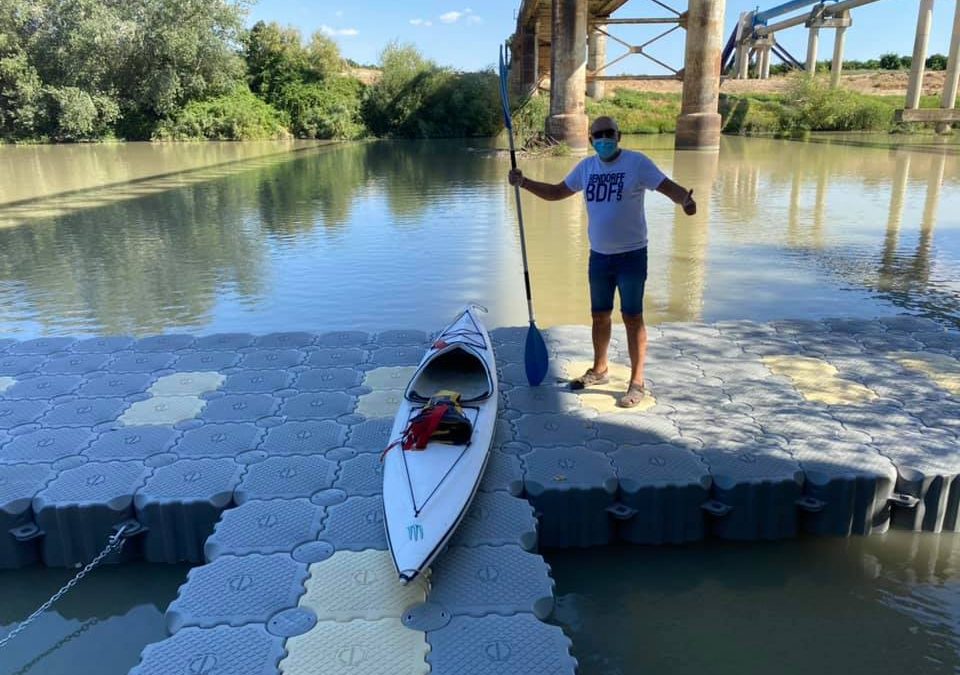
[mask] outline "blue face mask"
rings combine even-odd
[[[617,142],[615,139],[603,138],[598,138],[593,141],[594,147],[600,159],[605,161],[611,159],[617,151]]]

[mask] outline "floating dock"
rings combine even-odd
[[[934,532],[960,530],[960,333],[918,317],[885,319],[677,324],[650,327],[646,400],[635,409],[618,409],[614,402],[626,387],[626,342],[622,332],[613,339],[610,384],[573,394],[561,384],[591,364],[590,327],[564,326],[546,330],[552,370],[540,388],[526,387],[523,363],[524,327],[492,330],[501,387],[500,418],[489,465],[472,510],[427,579],[405,587],[397,583],[383,533],[379,462],[403,388],[429,342],[426,333],[414,331],[190,335],[124,338],[0,340],[0,567],[15,568],[36,562],[66,568],[91,561],[118,528],[127,526],[127,544],[107,561],[197,562],[166,615],[170,638],[145,648],[136,675],[352,673],[574,673],[570,641],[551,619],[554,581],[538,547],[588,547],[616,542],[681,543],[712,537],[744,541],[793,537],[800,532],[827,535],[864,535],[896,528]]]

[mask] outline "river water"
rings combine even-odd
[[[243,331],[439,328],[467,302],[486,305],[489,327],[526,324],[526,310],[513,190],[504,183],[510,160],[488,140],[322,144],[296,143],[54,146],[0,147],[0,336],[26,339],[37,336]],[[909,313],[960,326],[960,143],[931,137],[831,135],[804,142],[724,137],[720,153],[674,152],[670,136],[627,138],[624,145],[645,151],[675,180],[694,189],[700,212],[687,218],[661,195],[647,195],[651,269],[645,311],[649,323],[696,320],[867,317]],[[893,533],[861,540],[804,539],[780,543],[550,552],[560,603],[556,619],[571,634],[582,673],[800,673],[813,669],[857,675],[888,668],[926,673],[957,672],[960,667],[960,544],[955,537]],[[135,663],[140,647],[163,636],[162,615],[187,569],[140,565],[99,571],[0,655],[0,674],[123,673]],[[579,198],[546,204],[525,193],[522,204],[537,320],[540,327],[588,323],[585,214]],[[69,576],[65,570],[0,571],[0,636],[49,596]],[[521,166],[530,177],[559,182],[576,159],[521,157]]]

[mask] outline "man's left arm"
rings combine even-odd
[[[693,198],[693,190],[688,190],[668,178],[664,178],[658,186],[656,190],[670,199],[676,204],[680,205],[686,214],[693,216],[696,212],[696,203]]]

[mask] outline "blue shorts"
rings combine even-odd
[[[607,255],[590,250],[588,273],[591,299],[591,309],[593,313],[612,312],[614,305],[614,292],[619,289],[621,310],[626,315],[643,315],[643,299],[647,274],[647,247],[644,248],[617,254]]]

